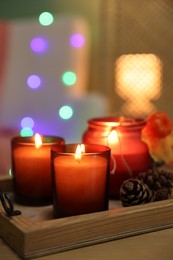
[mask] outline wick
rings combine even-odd
[[[77,158],[76,161],[80,164],[81,163],[81,159]]]
[[[122,161],[126,168],[129,173],[130,177],[132,177],[132,175],[133,175],[131,170],[129,166],[122,153],[122,146],[121,139],[119,133],[119,132],[116,126],[114,127],[112,127],[108,135],[109,136],[110,133],[114,130],[116,131],[119,143],[120,156]],[[121,116],[119,121],[119,125],[117,126],[121,126],[124,121],[124,117],[122,116]],[[108,138],[107,139],[107,145],[109,146]]]
[[[115,131],[117,131],[118,140],[119,140],[120,153],[121,159],[123,162],[125,166],[129,173],[130,177],[132,177],[132,175],[133,175],[131,170],[129,166],[122,153],[122,148],[121,139],[119,133],[120,132],[116,129]]]

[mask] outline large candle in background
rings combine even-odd
[[[139,119],[119,117],[108,117],[104,118],[100,118],[90,119],[88,122],[88,129],[84,132],[83,137],[83,142],[88,143],[95,143],[104,145],[108,145],[111,149],[111,163],[110,186],[110,195],[118,197],[120,188],[124,180],[126,180],[132,177],[136,177],[139,172],[144,171],[152,167],[152,160],[149,154],[148,148],[146,144],[141,141],[141,131],[145,124],[145,122],[143,119]]]
[[[64,152],[58,152],[55,148],[51,149],[52,157],[53,174],[54,196],[54,217],[62,217],[74,215],[83,214],[100,211],[107,210],[108,208],[108,185],[109,177],[110,155],[110,150],[107,146],[97,145],[84,145],[80,146],[76,144],[70,144],[64,146]],[[82,147],[85,147],[82,151],[81,150]]]
[[[61,149],[61,147],[64,143],[64,139],[60,137],[44,136],[42,138],[36,133],[34,141],[34,137],[14,137],[11,142],[12,150],[12,171],[14,183],[14,190],[17,201],[34,204],[49,202],[52,200],[52,178],[51,174],[50,151],[51,147],[56,144],[59,149]]]

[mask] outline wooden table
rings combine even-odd
[[[139,260],[173,260],[173,228],[172,228],[159,231],[145,234],[131,237],[117,240],[109,242],[86,247],[68,251],[52,255],[36,258],[38,260],[45,260],[47,259],[52,260],[56,259],[65,260],[69,259],[70,260],[105,260]],[[7,245],[0,238],[0,259],[5,260],[15,260],[20,259]]]

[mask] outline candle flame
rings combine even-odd
[[[35,135],[35,146],[37,149],[40,148],[41,144],[42,146],[42,141],[41,137],[37,132]]]
[[[119,138],[118,134],[116,130],[112,130],[108,136],[108,144],[114,144],[119,142]]]
[[[82,154],[83,153],[85,153],[85,145],[83,144],[78,144],[76,149],[75,156],[76,161],[77,160],[81,160]]]
[[[83,153],[85,153],[85,145],[83,144],[80,145],[81,151]]]

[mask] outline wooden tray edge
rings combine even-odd
[[[60,219],[55,219],[51,221],[43,221],[34,223],[24,216],[19,216],[11,218],[8,218],[3,211],[0,211],[0,223],[9,230],[4,229],[0,229],[0,235],[17,253],[21,257],[26,259],[38,257],[77,248],[127,237],[146,233],[173,227],[173,199],[165,200],[166,201],[155,202],[127,208],[113,209],[107,211]],[[3,179],[4,187],[11,186],[12,178]]]

